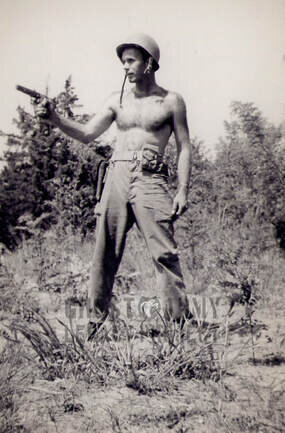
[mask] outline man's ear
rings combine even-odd
[[[153,70],[153,58],[151,57],[149,57],[147,61],[147,65],[145,70],[144,73],[147,74],[151,73]]]

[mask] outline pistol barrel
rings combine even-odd
[[[34,98],[39,99],[45,96],[36,91],[20,85],[16,85],[16,89],[21,92],[30,96]]]

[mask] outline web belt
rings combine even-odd
[[[137,160],[140,161],[142,160],[143,152],[149,150],[153,151],[153,152],[157,153],[158,160],[162,160],[162,156],[161,154],[157,152],[157,147],[152,145],[145,145],[143,149],[144,150],[128,151],[114,151],[112,158],[111,156],[111,161],[133,161]]]
[[[115,151],[111,158],[111,161],[130,161],[141,160],[142,158],[143,151]]]

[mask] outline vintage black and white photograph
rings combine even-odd
[[[1,93],[0,114],[0,433],[281,433],[285,431],[285,330],[284,326],[285,248],[285,0],[0,0]]]

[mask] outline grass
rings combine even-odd
[[[20,396],[23,394],[23,389],[30,381],[29,375],[26,370],[28,362],[27,356],[23,350],[23,348],[10,342],[8,342],[0,354],[0,367],[1,371],[0,392],[0,432],[5,433],[22,431],[23,432],[27,431],[21,422],[19,415],[19,409],[18,404]]]
[[[61,240],[60,245],[53,233],[48,233],[41,241],[40,247],[32,241],[26,243],[14,253],[2,256],[0,272],[1,295],[0,410],[0,432],[59,432],[63,431],[110,432],[164,432],[170,430],[177,432],[264,432],[281,432],[284,428],[282,405],[284,401],[284,346],[285,336],[282,332],[282,294],[284,259],[276,250],[267,251],[247,264],[246,251],[240,248],[238,239],[232,243],[232,253],[225,247],[223,253],[224,269],[216,268],[211,276],[211,282],[220,281],[243,282],[245,275],[251,273],[247,281],[252,290],[254,302],[248,305],[242,298],[235,298],[231,313],[216,326],[199,321],[187,321],[183,328],[177,324],[163,322],[158,314],[141,326],[142,319],[136,310],[129,318],[123,314],[119,317],[108,318],[92,343],[85,343],[83,327],[88,274],[93,242],[82,243],[76,238]],[[153,294],[151,268],[142,241],[135,231],[129,236],[129,245],[117,277],[115,304],[124,296],[135,297]],[[204,274],[210,265],[207,259],[200,277],[205,281]],[[221,254],[217,253],[211,260],[221,260]],[[215,252],[215,245],[211,244],[208,249]],[[195,279],[200,274],[195,270]]]

